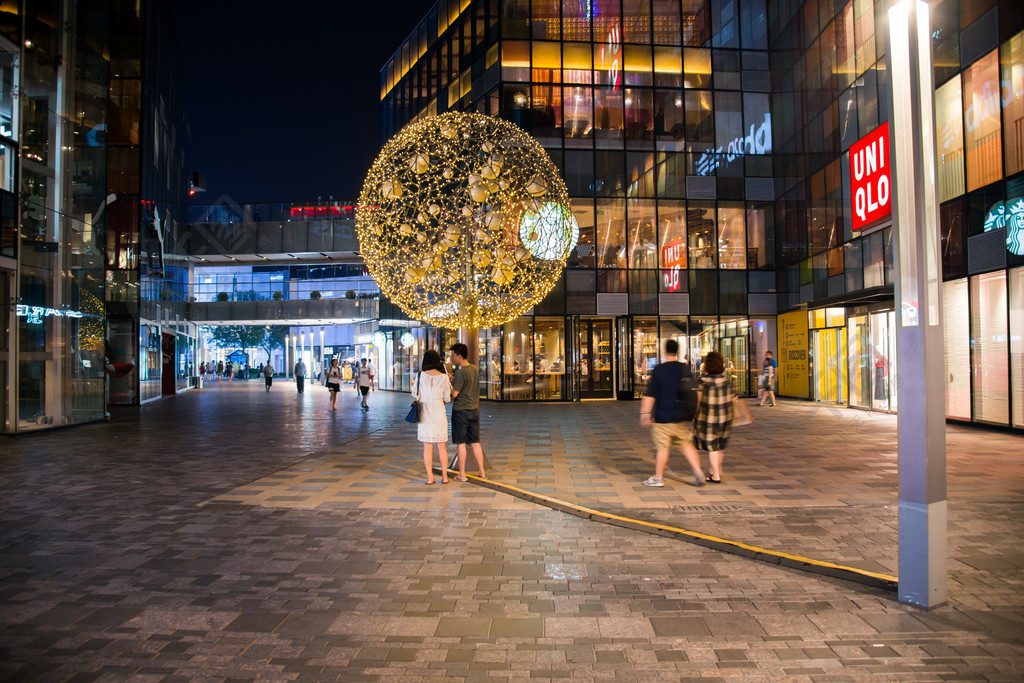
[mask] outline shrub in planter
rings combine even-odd
[[[310,299],[313,300],[317,300],[321,299],[321,294],[319,291],[315,290],[310,293]]]
[[[216,297],[216,300],[221,302],[228,301],[229,299],[229,294],[226,292],[219,292]]]
[[[345,298],[350,300],[356,298],[356,293],[352,290],[348,290],[347,292],[346,290]]]
[[[282,300],[283,298],[283,293],[279,291],[275,291],[274,293],[273,291],[272,298],[275,300]]]

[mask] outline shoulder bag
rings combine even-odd
[[[421,421],[422,413],[422,403],[418,400],[414,400],[411,405],[409,412],[405,418],[408,423],[417,423]],[[419,395],[420,381],[422,373],[419,373],[417,377],[417,384],[416,395]]]

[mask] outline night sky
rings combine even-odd
[[[433,5],[435,0],[354,0],[269,2],[265,0],[185,0],[175,3],[185,50],[185,106],[190,125],[193,168],[205,177],[208,191],[197,199],[201,203],[213,202],[227,194],[239,203],[316,201],[317,197],[356,200],[365,174],[379,149],[379,71]]]

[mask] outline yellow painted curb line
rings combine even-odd
[[[467,473],[467,479],[527,500],[546,503],[554,509],[559,509],[592,519],[620,522],[653,532],[666,532],[675,536],[682,536],[705,541],[729,553],[729,548],[745,551],[739,554],[756,559],[777,558],[788,566],[800,569],[816,569],[827,570],[827,574],[895,591],[898,584],[897,577],[783,552],[766,549],[735,541],[658,523],[639,520],[597,510],[544,495]]]

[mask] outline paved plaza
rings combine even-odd
[[[404,422],[409,395],[375,391],[364,414],[350,385],[342,393],[338,413],[329,413],[324,388],[314,385],[299,397],[290,383],[220,383],[136,410],[116,410],[109,423],[1,440],[0,676],[5,680],[326,680],[365,681],[571,679],[676,680],[1021,680],[1024,676],[1024,438],[1003,432],[949,425],[949,605],[927,612],[900,604],[892,592],[732,555],[698,545],[586,520],[472,482],[427,486],[414,426]],[[576,404],[482,404],[483,440],[493,480],[565,502],[882,574],[897,574],[897,473],[894,416],[790,402],[755,410],[755,425],[736,429],[726,457],[722,484],[694,488],[679,456],[660,490],[641,486],[654,467],[649,432],[638,426],[639,403],[602,401]]]

